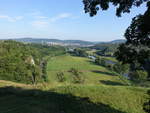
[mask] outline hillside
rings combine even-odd
[[[59,56],[51,58],[48,63],[47,68],[47,74],[50,82],[55,83],[58,81],[57,77],[57,73],[62,72],[63,72],[66,77],[66,83],[68,83],[72,84],[73,80],[73,78],[72,74],[68,71],[72,68],[74,68],[83,73],[80,75],[84,77],[84,84],[98,84],[104,85],[105,82],[111,83],[111,82],[115,84],[116,83],[124,85],[124,83],[117,77],[119,76],[115,76],[115,73],[110,71],[104,67],[96,65],[89,59],[80,57],[67,56],[65,55],[63,56]]]
[[[29,84],[37,82],[41,82],[45,80],[46,78],[46,74],[44,71],[45,69],[44,65],[46,65],[46,61],[45,57],[54,56],[60,54],[64,54],[64,50],[65,51],[63,47],[52,47],[35,44],[24,44],[19,42],[13,41],[7,40],[9,41],[0,41],[0,79],[3,80],[8,80],[23,83],[27,83]]]
[[[145,88],[129,86],[127,84],[127,80],[126,82],[121,79],[112,72],[108,70],[103,67],[93,64],[90,59],[78,57],[74,57],[66,55],[62,55],[64,56],[59,56],[51,58],[48,63],[47,69],[48,77],[48,83],[39,84],[35,86],[15,83],[6,81],[0,81],[0,101],[1,99],[0,106],[0,113],[59,113],[144,113],[142,106],[147,97],[146,93],[147,89]],[[68,71],[71,67],[77,69],[82,72],[85,80],[83,83],[77,83],[77,84],[73,82],[73,75]],[[56,74],[60,71],[64,73],[66,80],[63,82],[59,82]]]

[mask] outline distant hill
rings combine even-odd
[[[88,46],[93,45],[96,43],[87,41],[79,40],[66,40],[52,39],[48,39],[44,38],[46,39],[40,38],[42,39],[34,38],[19,38],[17,39],[11,39],[13,40],[21,42],[32,43],[42,43],[40,44],[44,43],[48,44],[61,45],[67,45],[65,46],[69,45],[67,46],[71,45],[82,46]]]
[[[41,43],[54,42],[61,42],[61,40],[55,39],[45,39],[47,38],[44,39],[40,38],[42,39],[34,38],[20,38],[16,39],[11,39],[14,40],[21,42],[34,43]]]
[[[119,39],[117,40],[111,41],[110,43],[114,44],[125,43],[127,41],[124,39]]]
[[[10,39],[13,40],[20,42],[31,43],[46,44],[55,45],[70,46],[82,46],[80,47],[84,46],[82,47],[93,46],[99,44],[118,44],[123,43],[126,41],[122,39],[120,39],[107,42],[97,42],[99,41],[95,42],[90,41],[76,40],[64,40],[54,39],[40,38],[19,38],[15,39]]]
[[[124,39],[118,39],[116,40],[104,42],[96,42],[96,44],[116,44],[125,43],[127,41]]]

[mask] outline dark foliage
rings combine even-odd
[[[115,54],[115,55],[119,61],[122,61],[123,63],[127,63],[131,64],[131,70],[133,71],[137,69],[142,69],[146,70],[149,74],[149,78],[150,76],[150,22],[149,23],[147,19],[149,19],[150,20],[150,4],[149,2],[147,6],[148,8],[144,15],[140,15],[136,17],[133,19],[131,24],[126,31],[125,36],[125,37],[127,40],[128,41],[124,44],[121,44],[118,50]]]
[[[83,0],[85,13],[89,13],[91,17],[92,16],[96,15],[98,10],[100,9],[103,10],[107,10],[109,7],[110,3],[114,5],[116,8],[117,6],[116,10],[116,14],[117,16],[121,16],[122,13],[129,13],[131,8],[134,6],[138,6],[137,7],[141,5],[142,3],[150,1],[148,0]]]
[[[133,19],[131,24],[126,31],[125,36],[127,40],[127,44],[140,45],[142,44],[143,45],[150,47],[150,21],[149,23],[150,17],[150,7],[148,4],[148,9],[144,15],[139,15],[134,18]]]

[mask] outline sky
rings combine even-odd
[[[130,14],[123,14],[122,17],[118,18],[115,14],[115,8],[112,6],[110,6],[109,10],[105,11],[99,11],[98,14],[94,17],[90,17],[89,14],[85,14],[83,9],[85,9],[83,5],[82,0],[0,0],[0,39],[25,38],[24,37],[40,38],[59,39],[65,40],[68,39],[74,40],[74,39],[78,40],[97,41],[109,41],[119,39],[124,39],[123,35],[127,27],[130,25],[132,18],[141,13],[142,14],[144,13],[146,9],[146,5],[144,4],[140,7],[139,8],[133,7]]]

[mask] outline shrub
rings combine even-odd
[[[112,64],[108,64],[107,67],[109,70],[113,71],[113,65]]]
[[[129,65],[125,64],[117,63],[115,65],[114,63],[113,69],[114,71],[122,75],[123,74],[127,72],[128,72],[129,68]]]
[[[83,83],[84,81],[83,75],[82,77],[81,74],[83,73],[74,68],[72,68],[68,71],[72,73],[74,81],[72,82],[77,83]]]
[[[100,65],[105,66],[106,66],[106,62],[104,58],[101,58],[100,61]]]
[[[64,82],[66,80],[63,72],[59,72],[58,74],[57,72],[57,78],[59,82]]]
[[[75,49],[73,53],[74,53],[74,55],[82,57],[87,57],[88,55],[85,50],[78,48],[76,49]]]
[[[130,72],[129,76],[131,80],[136,81],[142,81],[147,80],[148,76],[148,73],[146,71],[140,70],[135,70],[137,71]]]
[[[106,62],[104,58],[97,57],[95,61],[95,62],[97,65],[106,66]]]

